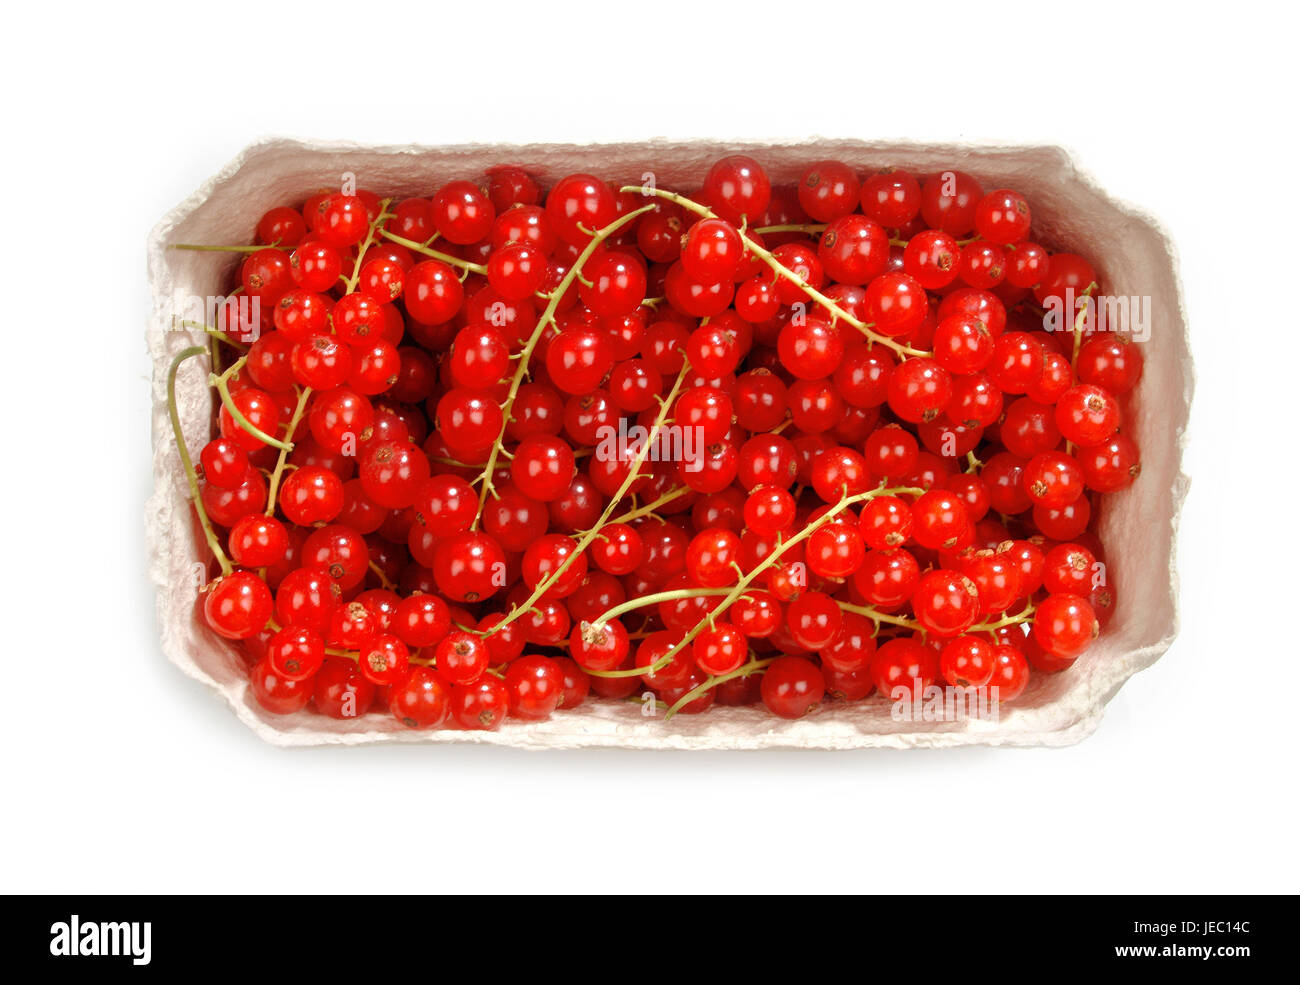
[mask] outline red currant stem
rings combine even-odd
[[[268,499],[265,515],[269,517],[274,516],[277,500],[278,488],[286,468],[288,451],[293,447],[291,443],[287,449],[281,446],[275,467],[270,476],[268,488]],[[291,439],[296,431],[304,413],[309,399],[313,391],[308,387],[304,387],[299,394],[298,400],[285,432],[287,438]]]
[[[976,457],[973,451],[967,453],[967,467],[964,471],[968,474],[978,474],[979,470],[983,467],[985,463]]]
[[[827,224],[821,223],[813,223],[809,224],[782,224],[756,227],[752,231],[757,234],[762,235],[791,232],[796,233],[806,233],[812,235],[820,234],[827,228]]]
[[[603,526],[607,526],[611,524],[625,524],[641,517],[655,514],[658,509],[669,502],[682,496],[689,492],[688,486],[677,486],[648,504],[634,508],[588,530],[582,532],[581,536],[591,532],[599,533]]]
[[[181,327],[185,329],[201,331],[224,343],[229,345],[242,353],[247,352],[247,346],[231,338],[223,331],[209,327],[203,323],[190,320],[182,320]]]
[[[666,300],[666,298],[662,296],[657,297],[642,299],[641,305],[654,309]]]
[[[475,263],[432,249],[428,245],[421,244],[381,228],[379,235],[408,249],[466,271],[483,275],[487,275],[487,266]]]
[[[913,487],[885,488],[883,482],[880,488],[852,496],[844,495],[819,518],[788,539],[778,544],[764,560],[740,580],[737,584],[720,603],[663,656],[662,661],[664,665],[695,639],[697,635],[710,625],[744,593],[755,578],[775,565],[786,552],[796,544],[808,538],[811,534],[843,512],[850,506],[882,495],[923,494],[924,490]]]
[[[360,272],[364,257],[366,252],[373,242],[379,225],[384,219],[393,217],[391,213],[387,213],[387,206],[391,203],[391,198],[381,200],[378,214],[370,224],[366,236],[358,248],[357,255],[351,276],[345,281],[345,294],[351,294],[355,292],[360,276]]]
[[[221,546],[202,501],[196,472],[185,441],[180,421],[175,392],[176,378],[180,365],[188,359],[198,355],[205,355],[208,351],[206,346],[194,346],[182,350],[174,359],[169,369],[167,381],[167,392],[168,410],[175,441],[191,492],[191,498],[209,546],[220,565],[223,575],[231,574],[234,568]]]
[[[842,319],[870,340],[885,346],[902,356],[933,357],[931,352],[912,348],[871,330],[871,326],[852,315],[827,296],[814,288],[795,272],[784,266],[773,254],[742,233],[747,250],[764,261],[778,276],[786,278],[797,286],[810,298],[828,310],[838,319]],[[705,218],[716,218],[715,214],[708,208],[682,195],[647,186],[624,186],[620,191],[664,198]]]
[[[869,605],[858,605],[836,600],[836,604],[843,610],[861,615],[873,620],[877,625],[878,632],[880,623],[887,623],[920,632],[924,632],[924,627],[915,621],[883,612]]]
[[[266,249],[276,249],[279,245],[279,239],[275,243],[264,245],[214,245],[192,244],[174,244],[169,248],[181,250],[208,252],[227,252],[250,253],[256,252]]]
[[[502,425],[479,479],[482,483],[477,512],[470,529],[477,529],[489,495],[495,492],[493,478],[497,460],[503,450],[505,432],[511,419],[512,409],[520,388],[528,373],[528,365],[533,351],[554,319],[561,299],[580,273],[583,266],[604,240],[625,225],[644,213],[652,210],[654,206],[645,206],[620,217],[596,233],[551,294],[550,299],[520,355],[506,399],[502,406]]]
[[[767,658],[765,659],[752,659],[735,670],[722,675],[708,677],[705,681],[682,696],[666,711],[664,720],[668,721],[684,707],[718,685],[737,678],[747,677],[756,672],[764,669],[777,658]]]
[[[603,628],[608,622],[630,611],[664,602],[701,597],[724,596],[729,593],[729,588],[689,588],[670,590],[630,599],[606,611],[595,619],[590,621],[591,625],[597,629]]]
[[[383,589],[390,591],[395,591],[395,586],[382,569],[371,559],[368,563],[369,570],[375,574],[379,580]]]
[[[217,389],[223,405],[237,424],[243,429],[266,444],[279,448],[283,452],[292,451],[293,447],[291,442],[282,441],[267,434],[251,423],[233,402],[228,386],[228,378],[242,368],[247,356],[240,358],[221,374],[210,373],[208,383]]]
[[[1020,613],[1010,616],[1006,615],[995,621],[977,624],[969,628],[966,633],[981,632],[992,632],[1007,626],[1025,623],[1031,619],[1036,607],[1029,601]]]
[[[1084,322],[1089,309],[1089,305],[1092,291],[1099,286],[1094,280],[1085,289],[1080,296],[1086,302],[1075,318],[1073,330],[1073,345],[1071,362],[1072,376],[1075,372],[1082,341],[1082,334]]]
[[[559,580],[567,570],[587,548],[613,513],[618,504],[639,477],[639,472],[667,418],[674,401],[682,388],[690,368],[689,360],[685,359],[676,380],[667,397],[662,399],[660,409],[645,441],[632,462],[627,475],[605,508],[596,524],[578,539],[574,548],[560,564],[539,582],[528,599],[521,606],[517,606],[492,628],[492,632],[498,631],[535,605]],[[578,263],[586,259],[585,253]]]
[[[893,238],[889,240],[889,245],[895,247],[901,247],[905,248],[908,244],[909,241],[905,239]]]

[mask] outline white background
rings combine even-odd
[[[1235,3],[1212,18],[1193,3],[1161,15],[1138,4],[764,4],[686,5],[464,4],[292,5],[292,16],[263,2],[97,7],[46,19],[23,4],[5,14],[3,238],[3,538],[0,889],[45,891],[202,891],[789,890],[1296,891],[1297,617],[1296,302],[1295,12],[1286,5]],[[1181,639],[1159,663],[1124,686],[1093,737],[1067,750],[727,755],[596,752],[544,755],[459,746],[283,751],[261,744],[218,701],[167,663],[159,650],[143,552],[143,505],[150,490],[144,241],[151,225],[255,137],[275,134],[370,141],[573,140],[734,135],[1055,141],[1067,145],[1113,194],[1163,217],[1178,244],[1199,373],[1180,557],[1184,615]]]

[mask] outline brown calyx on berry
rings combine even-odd
[[[604,646],[609,641],[605,625],[594,625],[584,620],[580,625],[580,637],[585,644]]]

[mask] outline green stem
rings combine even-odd
[[[836,604],[843,610],[867,617],[877,623],[877,628],[880,623],[886,623],[910,629],[919,632],[924,632],[924,628],[918,622],[880,611],[871,606],[865,605],[857,605],[836,600]]]
[[[520,355],[505,402],[502,406],[503,419],[501,428],[480,477],[482,484],[477,512],[471,528],[476,530],[489,495],[494,492],[493,476],[497,461],[503,450],[504,438],[518,392],[528,372],[528,364],[532,353],[554,319],[561,299],[581,271],[584,264],[606,238],[642,214],[652,210],[654,206],[646,206],[620,217],[595,234],[556,288],[551,293],[551,298]]]
[[[870,324],[858,319],[833,300],[812,286],[795,272],[786,267],[770,252],[742,233],[746,249],[762,260],[779,276],[788,279],[802,290],[807,296],[832,313],[836,319],[842,319],[874,343],[880,344],[903,356],[933,357],[932,352],[912,348],[873,331]],[[705,218],[716,217],[711,210],[682,195],[647,186],[624,186],[620,191],[664,198]]]
[[[852,496],[845,495],[816,521],[807,525],[795,535],[779,544],[762,562],[738,581],[721,603],[702,619],[658,661],[665,665],[678,653],[688,645],[706,628],[714,624],[715,620],[745,593],[755,578],[775,565],[790,548],[809,537],[815,531],[842,513],[850,506],[882,495],[923,494],[924,490],[914,487],[886,488],[882,487]]]
[[[819,234],[827,228],[827,224],[812,223],[810,224],[782,224],[757,227],[751,231],[757,234],[762,235],[790,232],[814,235]]]
[[[387,218],[391,218],[392,214],[386,211],[392,198],[381,200],[378,216],[370,224],[365,238],[359,247],[352,274],[345,282],[345,294],[352,294],[356,290],[365,253],[373,243],[378,225]]]
[[[194,346],[183,350],[176,356],[170,366],[167,379],[167,392],[168,410],[175,441],[191,492],[191,497],[207,541],[222,570],[223,575],[231,574],[234,568],[221,546],[202,501],[197,475],[184,438],[175,393],[176,379],[179,368],[183,362],[194,356],[208,354],[207,346]]]
[[[669,720],[684,707],[718,685],[737,678],[747,677],[756,672],[764,669],[777,658],[768,658],[759,660],[754,658],[735,670],[722,675],[708,677],[704,682],[685,694],[669,708],[665,714],[665,721]]]
[[[520,616],[542,598],[586,549],[599,533],[622,498],[640,476],[640,470],[667,418],[668,413],[683,385],[689,369],[689,361],[684,358],[683,365],[673,386],[667,396],[661,400],[660,410],[645,442],[638,451],[624,480],[605,508],[596,524],[576,541],[576,545],[563,562],[538,583],[529,597],[521,606],[517,606],[491,629],[496,632]]]
[[[431,248],[424,244],[419,243],[381,228],[379,235],[412,251],[448,264],[477,274],[486,275],[488,268],[484,265],[467,261]]]
[[[276,464],[269,481],[268,490],[268,500],[265,512],[266,517],[274,516],[277,501],[278,489],[287,461],[288,452],[292,447],[291,443],[288,448],[281,447]],[[293,414],[286,430],[286,438],[291,440],[302,418],[308,401],[313,391],[310,387],[304,387],[300,394]]]
[[[590,622],[593,627],[600,627],[628,612],[663,602],[700,597],[723,596],[729,593],[729,588],[694,588],[664,591],[628,600],[606,611]]]
[[[283,452],[292,451],[293,446],[291,442],[282,441],[265,433],[250,422],[234,403],[229,392],[228,379],[243,366],[247,357],[242,357],[221,374],[210,373],[208,383],[217,389],[223,405],[238,425],[246,431],[266,444],[278,448]]]

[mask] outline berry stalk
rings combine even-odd
[[[932,353],[907,346],[872,330],[871,325],[852,315],[833,300],[812,286],[803,278],[785,266],[770,252],[750,238],[742,228],[739,232],[747,250],[763,260],[777,275],[791,281],[810,298],[829,311],[838,319],[842,319],[874,343],[880,344],[903,356],[932,357]],[[623,186],[619,191],[664,198],[704,218],[716,218],[715,214],[708,208],[682,195],[653,187],[652,186]]]
[[[224,575],[230,575],[234,570],[217,537],[202,501],[197,475],[184,438],[175,393],[176,379],[179,368],[186,360],[198,355],[205,355],[208,351],[206,346],[192,346],[177,354],[170,366],[167,379],[167,396],[168,410],[177,449],[184,469],[194,505],[207,542],[218,562]]]
[[[504,437],[519,390],[528,372],[529,359],[548,327],[553,322],[561,299],[579,275],[583,266],[603,241],[619,229],[643,214],[652,210],[653,206],[646,206],[620,217],[596,233],[565,276],[551,293],[549,302],[529,339],[520,354],[506,399],[502,406],[503,417],[501,431],[493,445],[487,462],[480,476],[482,484],[477,512],[470,529],[477,529],[489,494],[496,493],[492,479],[499,456],[504,452]]]

